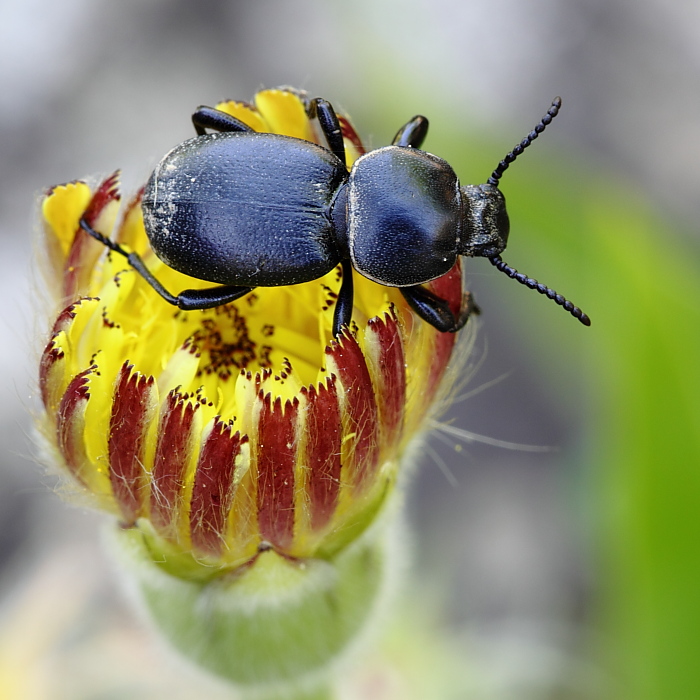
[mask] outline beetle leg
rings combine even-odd
[[[468,292],[464,294],[462,305],[458,317],[453,313],[446,300],[439,297],[422,285],[401,287],[400,290],[409,305],[418,316],[441,332],[456,332],[463,328],[470,316],[479,313],[479,309],[474,303],[471,296]]]
[[[346,165],[346,158],[344,142],[342,134],[342,130],[337,116],[331,104],[327,101],[321,98],[317,98],[312,101],[312,114],[315,113],[328,144],[329,148],[344,165]]]
[[[140,256],[135,252],[128,252],[122,246],[103,235],[91,227],[84,218],[81,218],[79,224],[84,231],[114,252],[124,256],[133,269],[140,274],[149,285],[164,299],[169,303],[183,310],[189,310],[213,308],[233,301],[251,292],[255,287],[239,286],[221,286],[204,289],[188,289],[177,295],[170,293],[148,269]]]
[[[342,266],[342,281],[335,307],[333,323],[333,335],[338,336],[343,325],[347,326],[351,323],[354,298],[354,290],[353,281],[352,264],[350,260],[343,260],[341,264]]]
[[[201,106],[192,114],[192,121],[198,135],[204,135],[206,128],[221,132],[251,132],[255,130],[238,119],[222,111],[206,106]]]
[[[126,256],[129,263],[161,297],[174,306],[187,311],[214,308],[232,302],[251,292],[256,287],[242,286],[219,286],[202,289],[186,289],[176,295],[170,294],[146,267],[143,261],[137,253],[130,253]]]
[[[478,315],[481,313],[480,308],[476,305],[470,292],[464,292],[459,316],[456,321],[455,325],[451,332],[457,332],[463,328],[472,315]]]
[[[185,311],[214,308],[229,303],[251,292],[256,287],[242,286],[219,286],[202,289],[187,289],[175,295],[166,290],[157,278],[148,270],[143,261],[137,253],[127,253],[122,249],[116,251],[125,255],[129,263],[161,297],[174,306]]]
[[[143,261],[137,253],[133,252],[127,252],[122,246],[103,235],[91,227],[83,217],[79,222],[80,227],[87,233],[111,250],[125,257],[129,263],[154,289],[161,296],[167,301],[174,305],[178,304],[177,297],[168,292],[146,267]]]
[[[204,289],[190,289],[182,291],[177,297],[176,305],[181,309],[186,310],[205,309],[217,307],[231,302],[244,296],[251,292],[256,287],[238,286],[220,286]]]
[[[418,114],[398,130],[392,142],[392,145],[404,147],[420,148],[427,134],[429,125],[428,119]]]
[[[202,289],[186,289],[176,295],[169,293],[146,267],[143,261],[137,253],[130,253],[126,255],[129,263],[153,288],[161,297],[174,306],[186,311],[212,308],[224,305],[250,293],[256,287],[242,286],[219,286]],[[125,253],[122,248],[120,252]]]

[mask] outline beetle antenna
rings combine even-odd
[[[489,258],[490,262],[500,271],[524,285],[535,290],[551,299],[557,304],[561,306],[582,323],[587,326],[591,325],[590,318],[583,311],[554,290],[519,272],[504,262],[499,255],[497,255]]]
[[[556,97],[553,101],[550,108],[531,132],[510,152],[505,157],[499,164],[487,181],[490,185],[497,186],[500,179],[504,172],[515,159],[532,143],[559,112],[562,102],[560,97]]]

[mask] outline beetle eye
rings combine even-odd
[[[504,248],[505,248],[508,239],[510,226],[509,218],[504,201],[497,209],[495,217],[496,225],[498,232]]]

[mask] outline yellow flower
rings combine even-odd
[[[138,194],[119,212],[120,198],[117,173],[93,190],[82,181],[56,186],[43,198],[42,209],[51,286],[60,309],[41,361],[42,433],[74,485],[96,507],[115,514],[123,526],[140,530],[154,558],[178,577],[208,579],[249,565],[269,549],[289,559],[330,558],[358,537],[376,517],[396,483],[401,457],[434,408],[456,335],[439,332],[413,315],[397,291],[356,275],[352,326],[334,339],[330,330],[340,278],[339,268],[317,281],[285,287],[261,288],[233,303],[205,311],[179,311],[167,303],[118,255],[109,253],[77,225],[82,215],[94,229],[136,252],[166,288],[174,290],[212,286],[171,270],[152,253],[144,228]],[[253,103],[227,102],[216,106],[258,130],[324,143],[307,111],[308,101],[303,93],[283,89],[258,92]],[[458,312],[463,297],[459,265],[429,286]],[[349,166],[364,150],[349,120],[340,116]]]

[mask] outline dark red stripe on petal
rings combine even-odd
[[[86,455],[84,439],[85,420],[84,419],[86,406],[89,398],[89,375],[95,370],[94,366],[78,374],[69,384],[61,399],[57,414],[57,443],[68,467],[75,476],[84,483],[80,472],[86,462]]]
[[[306,463],[309,468],[306,487],[310,513],[310,521],[312,530],[319,530],[329,522],[336,508],[340,484],[342,427],[342,423],[335,377],[330,377],[325,384],[302,389],[307,398],[306,437]]]
[[[180,509],[187,466],[191,455],[193,420],[198,406],[182,396],[176,389],[168,394],[161,415],[158,431],[159,432],[152,476],[150,501],[151,519],[155,528],[164,536],[171,536],[175,534],[172,530]]]
[[[449,361],[457,336],[453,333],[444,333],[436,332],[433,354],[434,359],[432,363],[427,387],[426,406],[433,397],[439,386],[440,381]],[[459,260],[448,273],[430,282],[427,286],[437,295],[448,302],[451,310],[455,315],[459,314],[462,301],[462,291],[463,285],[460,261]]]
[[[61,379],[63,375],[60,365],[64,360],[64,351],[55,345],[55,335],[48,343],[44,350],[40,361],[39,376],[40,391],[43,403],[46,410],[50,415],[54,413],[59,403],[60,398],[58,395],[60,388],[59,376]]]
[[[51,338],[44,349],[40,362],[39,377],[42,401],[50,418],[55,420],[63,386],[65,367],[65,358],[64,351],[59,345],[65,345],[71,326],[77,315],[77,310],[82,303],[94,301],[91,297],[85,297],[69,305],[60,312],[53,326]],[[58,343],[58,338],[63,330],[66,334]]]
[[[72,298],[82,290],[87,289],[93,266],[103,251],[105,247],[88,234],[78,226],[65,262],[63,281],[65,297]],[[89,225],[94,227],[101,214],[110,203],[120,199],[118,184],[119,170],[101,183],[93,195],[83,215]]]
[[[338,115],[338,119],[341,127],[342,136],[350,141],[355,146],[360,156],[366,152],[361,140],[354,128],[347,118],[341,115]]]
[[[293,541],[294,519],[294,469],[297,451],[297,434],[298,400],[286,403],[283,411],[280,397],[272,403],[270,395],[260,398],[262,404],[259,417],[257,455],[258,482],[257,487],[258,521],[261,537],[275,547],[281,549],[289,547]]]
[[[148,239],[142,224],[142,216],[141,203],[146,186],[142,186],[128,202],[124,207],[121,219],[114,239],[121,245],[126,245],[131,249],[141,255],[145,255],[148,248]]]
[[[213,427],[201,449],[195,475],[190,512],[190,524],[192,545],[201,553],[216,556],[220,554],[223,547],[227,520],[234,495],[234,481],[235,461],[246,438],[242,440],[239,432],[232,433],[232,427],[216,418]]]
[[[94,193],[83,215],[89,225],[94,226],[97,220],[107,205],[120,199],[119,186],[119,181],[120,171],[117,170],[104,180],[98,187]]]
[[[343,465],[344,471],[344,479],[360,487],[373,475],[377,465],[378,455],[378,409],[368,368],[363,354],[354,337],[349,332],[343,332],[341,342],[332,342],[326,351],[342,385],[341,395],[341,409],[346,416],[345,435],[350,438],[345,444],[351,446],[351,451]]]
[[[377,366],[377,392],[379,409],[381,417],[381,428],[384,443],[391,444],[398,438],[402,426],[406,397],[406,383],[405,362],[401,332],[395,315],[392,309],[392,313],[386,313],[383,319],[377,318],[371,319],[368,324],[368,330],[375,335],[375,339],[378,347]]]
[[[133,523],[143,512],[146,477],[143,461],[144,443],[147,430],[154,387],[154,378],[145,376],[135,371],[127,361],[122,367],[116,382],[109,429],[108,446],[111,485],[124,519],[128,523]]]
[[[83,301],[90,301],[92,297],[85,297],[70,304],[60,312],[54,323],[51,333],[55,334],[62,330],[66,330],[67,331],[77,315],[77,310]]]

